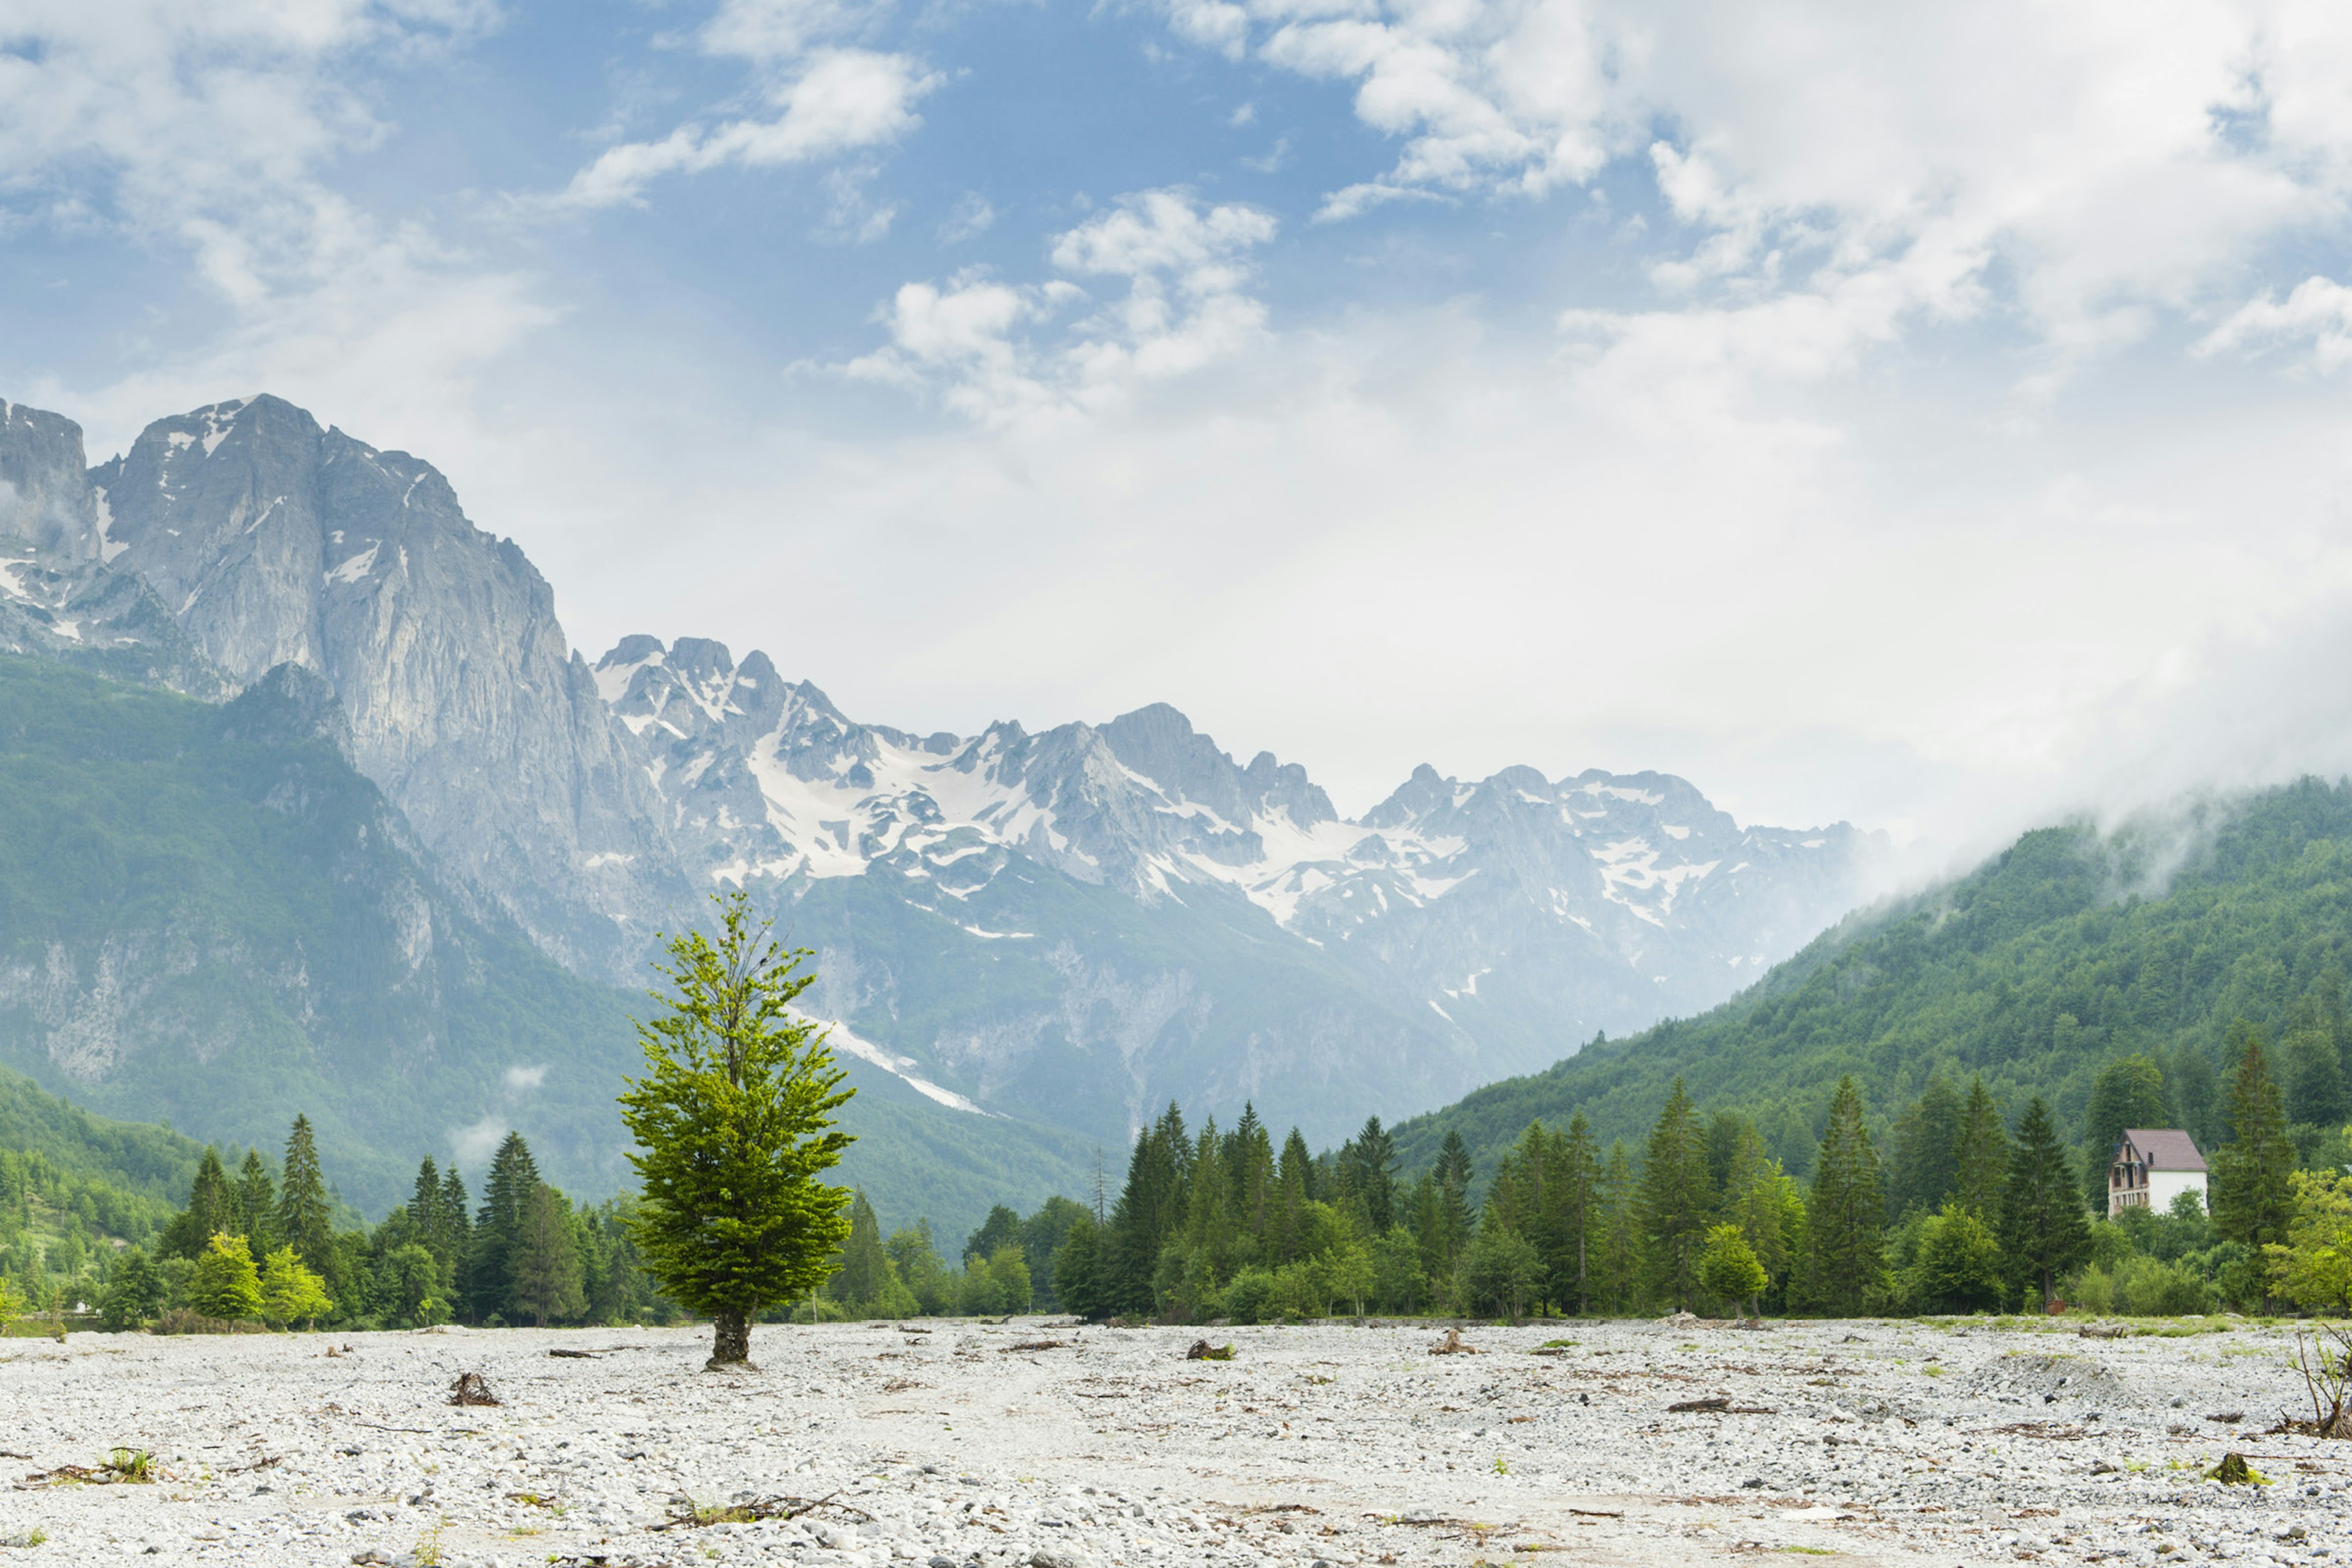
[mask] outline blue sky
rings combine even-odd
[[[1360,809],[1412,768],[1675,769],[1747,818],[1865,821],[1947,851],[2053,812],[2352,762],[2347,361],[2352,361],[2352,20],[2324,4],[1627,5],[1620,0],[1161,0],[1127,5],[836,0],[0,0],[0,391],[81,418],[100,457],[166,412],[266,389],[446,468],[481,525],[519,539],[555,584],[570,631],[591,654],[636,629],[760,647],[862,717],[919,730],[1094,718],[1171,700],[1234,751],[1277,750]]]

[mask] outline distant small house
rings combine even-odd
[[[2186,1131],[2126,1129],[2116,1145],[2110,1169],[2109,1217],[2114,1218],[2127,1208],[2146,1208],[2160,1214],[2168,1211],[2179,1193],[2195,1192],[2200,1208],[2206,1205],[2208,1165],[2189,1135]]]

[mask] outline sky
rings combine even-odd
[[[568,634],[592,658],[626,633],[714,637],[817,683],[856,718],[921,731],[1100,719],[1166,700],[1238,756],[1272,749],[1360,812],[1424,761],[1464,778],[1511,765],[1679,772],[1745,821],[1857,821],[1935,854],[1968,854],[2031,822],[2352,764],[2352,9],[2336,4],[1476,0],[0,0],[0,394],[80,419],[96,460],[160,416],[266,390],[446,471],[478,524],[517,540],[554,584]]]

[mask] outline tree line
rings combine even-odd
[[[509,1132],[491,1162],[481,1205],[474,1208],[457,1169],[440,1170],[429,1155],[421,1162],[412,1197],[376,1225],[340,1228],[308,1119],[298,1115],[276,1173],[252,1150],[233,1174],[211,1146],[201,1155],[186,1203],[154,1236],[152,1254],[141,1244],[98,1256],[85,1283],[104,1327],[200,1330],[246,1324],[413,1328],[456,1321],[480,1325],[667,1321],[677,1312],[647,1278],[629,1229],[630,1200],[581,1205],[540,1178],[534,1158],[521,1134]]]
[[[1532,1121],[1480,1181],[1464,1141],[1449,1136],[1432,1168],[1402,1179],[1391,1134],[1375,1117],[1339,1150],[1312,1155],[1295,1129],[1277,1150],[1253,1106],[1227,1131],[1211,1121],[1193,1133],[1175,1103],[1137,1137],[1122,1189],[1106,1213],[1055,1196],[1025,1221],[1001,1206],[964,1245],[960,1272],[939,1264],[927,1224],[887,1236],[860,1194],[843,1266],[827,1287],[824,1315],[879,1316],[1057,1309],[1096,1318],[1254,1321],[1340,1313],[1628,1314],[1675,1310],[1832,1315],[2039,1310],[2061,1298],[2103,1311],[2188,1313],[2288,1302],[2315,1310],[2352,1310],[2352,1178],[2298,1169],[2284,1089],[2259,1030],[2241,1023],[2223,1098],[2224,1140],[2210,1151],[2210,1214],[2190,1194],[2164,1214],[2135,1209],[2106,1220],[2106,1161],[2087,1162],[2039,1096],[2009,1115],[1980,1077],[1962,1089],[1939,1075],[1876,1136],[1856,1080],[1841,1079],[1804,1180],[1769,1154],[1756,1122],[1735,1109],[1703,1112],[1677,1079],[1642,1144],[1601,1143],[1580,1110],[1562,1128]],[[2099,1074],[2084,1137],[2110,1149],[2122,1128],[2163,1123],[2163,1069],[2149,1058],[2115,1061]]]

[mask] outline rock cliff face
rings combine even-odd
[[[387,798],[469,917],[519,928],[574,973],[637,985],[654,931],[694,913],[713,888],[748,885],[819,958],[818,1012],[841,1026],[836,1041],[928,1108],[985,1128],[999,1113],[1111,1142],[1171,1096],[1224,1117],[1247,1099],[1329,1141],[1372,1111],[1401,1115],[1558,1058],[1600,1030],[1616,1035],[1717,1003],[1845,912],[1870,887],[1875,846],[1846,826],[1799,831],[1740,826],[1679,778],[1590,772],[1557,780],[1525,767],[1467,782],[1423,767],[1372,812],[1349,821],[1296,763],[1232,758],[1165,704],[1098,723],[919,735],[849,718],[815,686],[709,640],[630,637],[591,667],[565,643],[548,585],[514,545],[475,528],[440,473],[410,454],[376,449],[267,395],[156,421],[126,454],[82,473],[79,431],[56,416],[0,404],[0,647],[218,698],[287,668],[312,671],[340,713],[340,747]]]
[[[284,663],[315,670],[329,682],[351,721],[354,763],[383,787],[459,886],[514,920],[546,950],[579,971],[634,978],[650,931],[687,893],[659,826],[664,808],[626,732],[613,725],[584,664],[566,647],[548,585],[516,546],[473,527],[441,474],[406,453],[376,451],[273,396],[209,406],[149,426],[130,451],[92,471],[110,560],[150,584],[198,650],[239,686]]]

